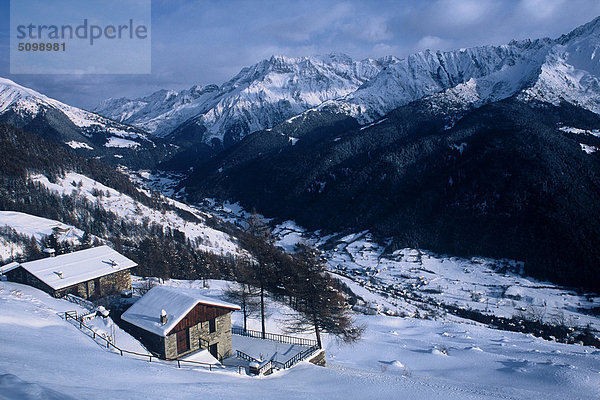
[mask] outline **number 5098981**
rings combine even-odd
[[[33,43],[18,43],[18,51],[29,51],[38,52],[36,51],[45,52],[53,52],[51,51],[57,52],[62,51],[63,53],[66,49],[66,43],[52,43],[48,42],[48,43],[43,42],[39,43],[35,42]]]

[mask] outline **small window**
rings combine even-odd
[[[209,322],[209,333],[213,333],[216,332],[216,317],[215,319],[211,319]]]

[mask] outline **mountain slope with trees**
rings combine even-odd
[[[253,207],[269,215],[294,220],[308,228],[335,231],[369,229],[381,238],[394,237],[392,248],[406,246],[459,255],[477,255],[524,260],[527,272],[537,277],[567,284],[600,288],[598,279],[600,223],[595,216],[600,199],[600,154],[583,152],[581,142],[590,146],[600,146],[597,136],[565,132],[564,127],[599,129],[600,116],[567,104],[555,106],[512,98],[467,112],[459,119],[450,121],[446,113],[423,101],[401,107],[370,127],[349,129],[343,133],[334,131],[318,140],[299,141],[293,146],[280,147],[248,156],[243,163],[219,158],[201,168],[184,184],[194,200],[208,195],[239,200],[248,208]]]

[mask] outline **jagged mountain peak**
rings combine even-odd
[[[192,88],[169,95],[161,91],[143,98],[125,101],[102,102],[95,110],[112,118],[138,126],[158,136],[170,135],[174,141],[183,130],[193,137],[201,136],[201,141],[208,144],[217,142],[236,141],[254,131],[268,128],[327,100],[343,97],[368,81],[389,65],[398,62],[397,58],[391,56],[378,59],[368,59],[357,61],[342,53],[332,53],[325,55],[294,57],[275,55],[243,68],[231,79],[218,87],[214,85]]]
[[[597,37],[600,33],[600,15],[591,21],[578,27],[574,29],[570,32],[561,36],[557,40],[557,42],[563,45],[571,41],[583,38],[594,35]]]

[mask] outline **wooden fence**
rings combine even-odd
[[[152,362],[152,360],[158,360],[157,356],[152,354],[147,354],[135,352],[118,347],[107,338],[99,334],[93,329],[85,324],[81,316],[78,316],[76,311],[66,311],[64,314],[64,319],[80,329],[84,333],[95,340],[100,339],[106,344],[107,349],[113,348],[119,352],[121,356],[131,355],[148,359],[148,362]],[[214,369],[236,368],[239,374],[247,368],[241,365],[227,364],[216,364],[182,359],[178,359],[173,361],[160,360],[161,363],[166,363],[172,365],[176,362],[178,368],[181,368],[182,364],[188,364],[206,367],[211,371]]]

